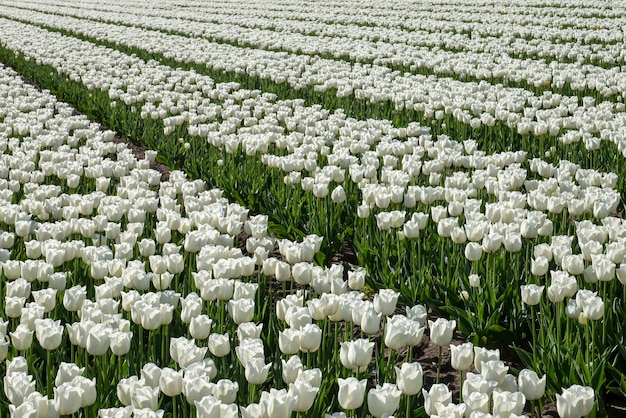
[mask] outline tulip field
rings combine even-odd
[[[625,417],[626,408],[626,3],[622,0],[449,0],[445,1],[163,0],[0,0],[0,417],[172,418],[403,417],[475,418],[498,417]]]

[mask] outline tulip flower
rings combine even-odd
[[[167,396],[172,397],[177,396],[182,393],[183,387],[183,375],[182,371],[177,371],[166,367],[162,369],[160,374],[159,381],[159,387],[161,391]]]
[[[28,326],[23,324],[19,324],[16,328],[14,332],[9,333],[11,340],[12,346],[19,351],[25,351],[31,346],[34,332],[30,330]]]
[[[306,412],[312,407],[320,388],[312,385],[309,382],[301,380],[297,380],[295,383],[289,384],[289,393],[294,400],[293,407],[293,412]]]
[[[238,300],[230,300],[228,305],[230,314],[236,324],[240,324],[245,322],[249,322],[253,319],[254,315],[255,302],[251,299],[242,299]]]
[[[474,365],[477,371],[481,374],[482,368],[482,363],[491,360],[500,360],[500,354],[499,349],[491,350],[481,347],[474,346]]]
[[[374,297],[374,309],[383,316],[387,316],[392,315],[396,307],[398,299],[400,293],[390,289],[381,289]]]
[[[300,342],[300,349],[303,353],[307,353],[314,352],[318,350],[321,344],[322,340],[322,331],[320,327],[316,324],[306,324],[299,330],[300,336],[299,340]]]
[[[346,410],[353,410],[361,407],[364,401],[365,390],[367,383],[367,379],[359,380],[353,377],[350,377],[346,379],[338,378],[338,384],[339,388],[338,393],[338,401],[342,408]]]
[[[209,351],[216,357],[223,357],[229,354],[231,350],[230,345],[230,339],[228,334],[218,334],[214,333],[209,335],[208,344]]]
[[[55,386],[59,386],[64,383],[72,381],[76,377],[81,376],[85,369],[84,367],[80,368],[73,363],[68,363],[62,362],[59,366],[55,380]]]
[[[211,382],[207,378],[203,377],[198,377],[188,378],[186,372],[183,381],[183,393],[186,398],[188,403],[195,405],[195,402],[200,402],[204,397],[208,396],[212,396],[212,389]]]
[[[546,374],[540,379],[536,372],[528,369],[524,369],[520,371],[518,378],[520,392],[522,392],[526,398],[531,401],[534,401],[542,398],[545,392],[546,382]]]
[[[521,415],[525,405],[526,399],[522,392],[517,392],[513,393],[506,391],[501,392],[498,390],[493,391],[493,413],[500,416]]]
[[[440,405],[445,406],[451,403],[452,395],[447,386],[443,384],[434,384],[429,391],[422,389],[422,393],[424,398],[424,406],[425,410],[428,415],[434,415],[437,413],[436,409],[436,405]]]
[[[440,346],[444,346],[449,344],[452,338],[454,330],[456,327],[456,320],[447,320],[443,318],[438,318],[435,322],[428,320],[430,331],[430,338],[433,344]]]
[[[419,393],[422,388],[423,378],[423,374],[421,366],[417,361],[413,363],[403,363],[401,368],[395,367],[396,377],[396,383],[398,388],[403,394],[412,395]]]
[[[538,304],[545,286],[538,286],[534,284],[528,285],[521,285],[521,296],[524,303],[530,306],[534,306]]]
[[[263,324],[256,324],[252,322],[247,322],[238,325],[237,330],[237,336],[239,341],[242,341],[246,339],[257,339],[261,338],[261,333],[263,328]]]
[[[451,362],[452,366],[455,370],[464,371],[468,370],[471,366],[473,362],[474,358],[473,345],[472,343],[465,343],[460,345],[450,345],[451,355]]]
[[[295,355],[289,358],[286,362],[284,359],[281,359],[282,365],[282,379],[285,384],[289,384],[295,382],[299,375],[304,369],[301,359]]]
[[[86,347],[89,354],[96,356],[101,356],[106,353],[110,346],[110,339],[112,331],[111,329],[101,324],[95,324],[89,331],[87,338],[87,342]]]
[[[84,390],[79,386],[75,385],[73,381],[64,383],[58,387],[54,388],[55,407],[57,412],[62,415],[70,415],[78,411],[81,407]]]
[[[29,395],[35,392],[35,385],[36,383],[31,375],[27,375],[26,372],[16,372],[14,373],[5,375],[3,379],[4,388],[4,392],[9,402],[14,405],[20,406]]]
[[[246,364],[244,365],[245,369],[245,377],[248,382],[254,385],[259,385],[264,383],[268,376],[269,370],[272,364],[270,363],[266,365],[263,358],[255,357],[248,360]]]
[[[212,417],[221,416],[220,407],[221,403],[218,399],[211,395],[207,395],[199,401],[194,402],[196,409],[198,418],[208,418]]]
[[[368,401],[368,410],[374,417],[379,418],[385,414],[389,417],[391,415],[398,409],[402,392],[393,384],[385,383],[382,387],[378,386],[369,390],[367,399]]]
[[[386,347],[394,350],[398,350],[407,345],[408,340],[407,333],[406,317],[399,315],[397,315],[390,318],[385,325],[384,334],[384,342]]]
[[[563,389],[562,395],[556,394],[557,404],[557,410],[560,417],[567,418],[580,418],[589,414],[593,408],[595,397],[593,389],[589,387],[585,387],[578,385],[574,385],[567,389]]]
[[[285,390],[278,390],[271,388],[266,401],[267,414],[271,418],[286,418],[290,417],[293,410],[293,405],[295,401],[291,395]]]
[[[343,366],[351,370],[358,370],[360,373],[366,370],[371,360],[374,346],[375,344],[365,339],[359,339],[352,342],[342,342],[340,349],[340,360]]]

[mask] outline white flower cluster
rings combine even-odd
[[[29,4],[30,12],[23,11],[24,4],[19,2],[19,17],[42,23],[50,20],[38,12],[59,14],[55,24],[83,32],[84,25],[94,26],[93,22],[71,19],[73,17],[94,19],[117,26],[124,25],[175,33],[198,38],[268,50],[280,50],[292,53],[312,55],[329,55],[361,62],[372,62],[378,65],[401,65],[412,70],[427,68],[441,75],[453,74],[460,78],[469,76],[489,81],[496,77],[513,83],[523,81],[536,87],[545,87],[549,84],[559,89],[568,83],[574,91],[597,91],[600,97],[624,93],[623,72],[618,65],[607,69],[589,64],[544,61],[540,52],[547,51],[555,57],[583,57],[596,56],[596,50],[602,53],[601,62],[612,63],[625,60],[624,51],[616,43],[598,49],[598,44],[586,45],[572,42],[558,43],[542,40],[539,44],[508,36],[489,36],[488,29],[479,36],[443,34],[425,31],[409,31],[376,27],[325,25],[321,28],[314,21],[297,22],[298,28],[272,20],[272,29],[252,28],[240,25],[249,21],[241,16],[238,22],[221,21],[213,12],[200,22],[197,12],[182,13],[158,10],[156,14],[145,8],[137,9],[130,16],[126,7],[117,11],[80,9],[52,5]],[[97,30],[88,33],[104,36]],[[302,32],[315,31],[312,35]],[[514,58],[523,53],[523,58]]]
[[[564,143],[584,141],[587,149],[594,150],[599,147],[600,139],[614,142],[621,153],[626,154],[626,141],[623,130],[626,120],[623,103],[603,102],[596,104],[593,97],[585,97],[581,105],[577,96],[567,96],[546,91],[539,96],[525,89],[504,87],[484,81],[479,83],[401,73],[380,65],[361,64],[301,55],[280,53],[207,42],[199,38],[189,38],[119,25],[111,25],[60,17],[53,22],[59,27],[121,44],[133,46],[183,62],[193,62],[200,65],[208,65],[217,70],[244,71],[249,75],[269,79],[277,83],[288,82],[293,89],[313,85],[318,92],[336,89],[338,98],[352,96],[372,102],[391,101],[398,110],[414,109],[438,120],[449,114],[456,120],[473,127],[494,126],[498,121],[523,134],[556,136]],[[36,31],[34,27],[4,20],[5,32],[4,37],[11,38],[11,33]],[[5,42],[13,49],[22,50],[26,47],[8,38]],[[52,24],[47,14],[41,14],[33,20],[45,24]],[[616,80],[618,90],[624,88],[624,77],[618,76]],[[176,126],[184,121],[178,116],[170,121]],[[41,52],[30,51],[28,55],[40,56]],[[608,80],[612,76],[604,75],[601,80]],[[66,37],[61,43],[72,43]]]

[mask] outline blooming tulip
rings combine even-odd
[[[430,338],[434,345],[443,346],[450,344],[456,324],[456,320],[447,320],[444,318],[438,318],[435,322],[428,320],[430,331]]]
[[[556,394],[557,404],[557,410],[561,418],[580,418],[586,416],[592,411],[595,397],[593,389],[589,387],[585,387],[578,385],[574,385],[567,389],[563,389],[562,395]]]
[[[346,410],[353,410],[359,408],[363,404],[367,380],[359,380],[353,377],[350,377],[346,379],[338,378],[338,384],[339,388],[338,395],[338,401],[342,408]]]
[[[368,401],[368,410],[374,417],[379,418],[385,414],[388,416],[393,414],[398,409],[402,392],[397,388],[395,384],[384,383],[382,387],[378,386],[369,390],[367,399]]]
[[[395,367],[397,388],[407,395],[414,395],[419,393],[422,388],[423,378],[423,372],[421,366],[417,361],[413,363],[403,363],[401,368]]]

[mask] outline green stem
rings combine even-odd
[[[442,350],[442,346],[439,346],[439,352],[438,361],[437,372],[436,383],[439,384],[440,380],[440,372],[441,364]]]

